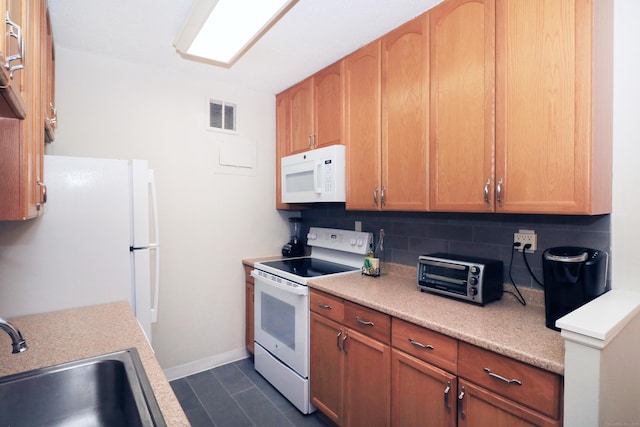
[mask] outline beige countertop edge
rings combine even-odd
[[[12,374],[135,347],[138,351],[145,370],[164,418],[168,426],[186,426],[190,425],[172,389],[127,302],[126,301],[105,304],[15,318],[11,320],[21,331],[30,349],[20,354],[11,354],[11,343],[8,335],[0,332],[0,377]]]
[[[546,328],[545,323],[543,292],[531,289],[520,289],[527,302],[526,306],[521,305],[512,295],[505,294],[501,300],[482,306],[419,291],[415,281],[415,268],[400,266],[389,266],[389,273],[376,278],[365,276],[359,273],[351,273],[328,277],[313,279],[308,282],[309,286],[360,304],[474,345],[484,348],[560,375],[564,375],[564,342],[559,332]]]

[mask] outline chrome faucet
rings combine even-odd
[[[10,322],[0,317],[0,329],[4,330],[11,337],[13,349],[12,353],[20,353],[28,349],[28,347],[26,342],[18,328]]]

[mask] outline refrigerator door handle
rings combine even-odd
[[[155,242],[149,244],[149,249],[153,250],[154,256],[154,265],[155,271],[153,288],[154,290],[153,301],[151,309],[151,323],[157,323],[159,290],[159,270],[160,250],[159,246],[160,242],[159,235],[158,210],[157,208],[156,185],[153,170],[148,170],[147,175],[150,194],[150,203],[152,212],[152,216],[154,235],[153,237]]]

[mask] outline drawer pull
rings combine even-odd
[[[342,329],[339,329],[337,336],[337,347],[340,352],[342,349],[340,345],[340,338],[342,334]]]
[[[434,347],[431,345],[425,345],[412,339],[413,338],[408,338],[408,341],[413,345],[417,347],[429,350],[434,350]]]
[[[458,413],[460,417],[460,418],[464,420],[466,416],[464,412],[463,411],[463,400],[465,393],[465,388],[463,385],[461,388],[461,392],[458,397],[458,405],[457,403],[458,409]]]
[[[488,368],[483,368],[484,371],[491,377],[509,384],[512,384],[520,386],[522,385],[522,381],[515,379],[508,379],[504,377],[494,373]]]
[[[447,381],[447,385],[444,391],[444,403],[445,409],[447,410],[447,414],[451,412],[451,409],[449,405],[449,393],[451,389],[451,382],[449,381]]]
[[[332,309],[332,306],[324,304],[325,303],[318,303],[318,305],[320,308],[327,309]]]
[[[365,326],[374,326],[374,323],[369,321],[362,320],[360,317],[356,316],[356,318],[355,318],[357,322]]]

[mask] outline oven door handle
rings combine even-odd
[[[251,271],[250,275],[255,279],[263,283],[268,286],[271,286],[289,293],[294,294],[299,296],[303,296],[308,295],[308,287],[300,285],[295,287],[283,284],[270,280],[258,275],[255,271]]]

